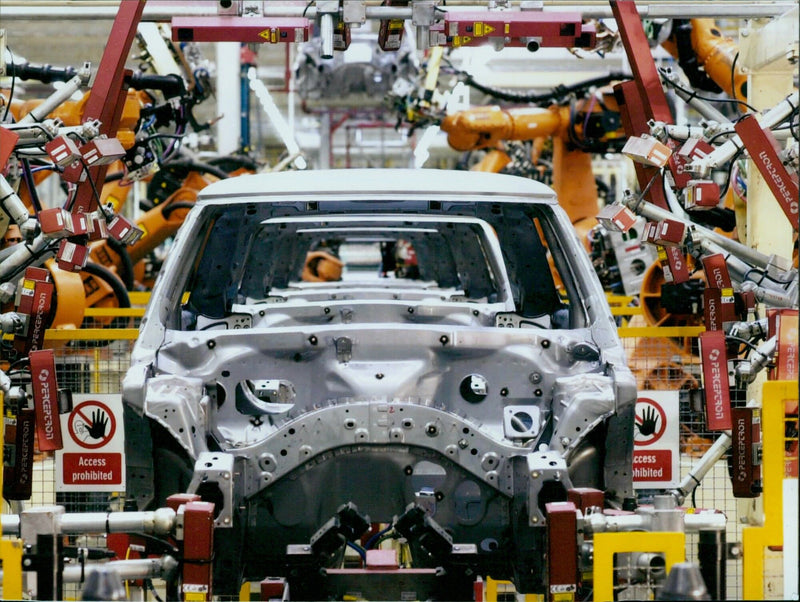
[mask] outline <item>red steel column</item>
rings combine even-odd
[[[101,121],[100,133],[112,138],[116,134],[124,105],[125,92],[123,88],[124,68],[139,23],[141,18],[146,0],[128,0],[121,2],[102,58],[83,115],[83,122],[96,119]],[[99,193],[104,182],[108,166],[104,165],[96,168],[95,173],[78,185],[77,195],[71,212],[91,212],[98,206],[92,187],[91,177]]]

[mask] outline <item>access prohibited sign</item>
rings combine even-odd
[[[93,450],[105,447],[113,438],[117,427],[115,415],[108,406],[97,400],[89,400],[80,404],[69,414],[68,427],[71,438],[80,447]]]
[[[672,487],[678,484],[680,476],[679,457],[679,391],[645,391],[638,399],[635,406],[634,423],[633,476],[633,486],[637,489],[654,489]]]
[[[105,394],[87,395],[74,395],[75,406],[71,412],[60,416],[62,431],[68,434],[64,438],[64,449],[56,451],[56,491],[94,491],[121,492],[125,490],[126,470],[124,459],[124,428],[122,423],[123,409],[120,395]]]

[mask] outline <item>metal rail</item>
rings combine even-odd
[[[703,2],[691,0],[656,1],[637,1],[637,10],[643,18],[699,18],[706,17],[729,18],[766,18],[780,16],[796,6],[796,2],[791,0],[714,0]],[[54,20],[108,19],[115,18],[120,0],[73,0],[67,5],[61,2],[26,0],[3,0],[3,22],[23,19]],[[148,2],[144,9],[142,21],[168,21],[177,16],[209,16],[217,14],[217,2],[200,2],[170,3]],[[613,16],[607,0],[587,0],[580,2],[565,0],[543,0],[542,8],[545,12],[568,11],[581,13],[584,18],[609,18]],[[313,4],[307,8],[304,3],[289,6],[276,2],[263,2],[265,16],[309,17],[315,19],[317,11]],[[366,19],[385,19],[390,18],[411,19],[411,8],[391,7],[382,7],[379,0],[365,2]],[[485,0],[450,0],[444,10],[454,10],[465,9],[476,10],[487,7]],[[510,3],[515,8],[520,7],[520,1]]]

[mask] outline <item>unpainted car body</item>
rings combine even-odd
[[[155,287],[124,384],[129,494],[142,508],[162,505],[169,494],[191,490],[216,503],[217,584],[280,575],[289,577],[294,598],[343,595],[335,574],[348,539],[358,541],[364,524],[381,523],[409,541],[414,567],[437,576],[415,594],[423,597],[468,598],[476,574],[512,580],[521,592],[544,592],[546,503],[565,500],[572,486],[604,489],[609,505],[630,496],[635,386],[600,283],[551,188],[515,176],[430,170],[334,170],[245,176],[206,187],[179,233]],[[311,262],[329,255],[340,265],[332,276],[302,279]]]

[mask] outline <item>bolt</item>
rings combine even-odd
[[[439,340],[442,345],[447,345],[449,341],[449,339],[446,335],[442,335]]]
[[[531,473],[531,477],[534,478],[538,478],[540,475],[541,474],[537,471],[532,471]]]
[[[230,473],[225,472],[225,473],[222,474],[223,479],[227,480],[230,479]]]
[[[538,517],[534,517],[536,516],[532,517],[531,518],[531,523],[535,524],[539,522],[539,521]]]
[[[457,552],[461,549],[460,548],[459,546],[453,546],[453,551]]]
[[[571,440],[567,437],[563,437],[560,441],[563,446],[565,446],[569,445],[570,441]]]
[[[413,307],[409,307],[408,306],[407,311],[409,314],[413,314],[415,310],[414,309]]]
[[[550,344],[551,344],[549,340],[547,339],[545,339],[541,341],[541,346],[546,349],[549,348]]]
[[[542,375],[537,372],[533,372],[529,375],[529,379],[532,384],[539,384],[542,380]]]
[[[458,441],[458,446],[462,449],[466,449],[469,445],[468,441],[465,439],[463,438]]]
[[[308,340],[311,345],[317,345],[318,341],[317,337],[315,335],[311,335]]]
[[[209,340],[207,343],[207,347],[210,349],[212,349],[216,346],[216,342],[213,340]]]
[[[223,519],[223,523],[228,524],[230,523],[230,518],[226,517]]]
[[[375,376],[376,379],[380,380],[384,378],[384,374],[382,373],[377,373]]]

